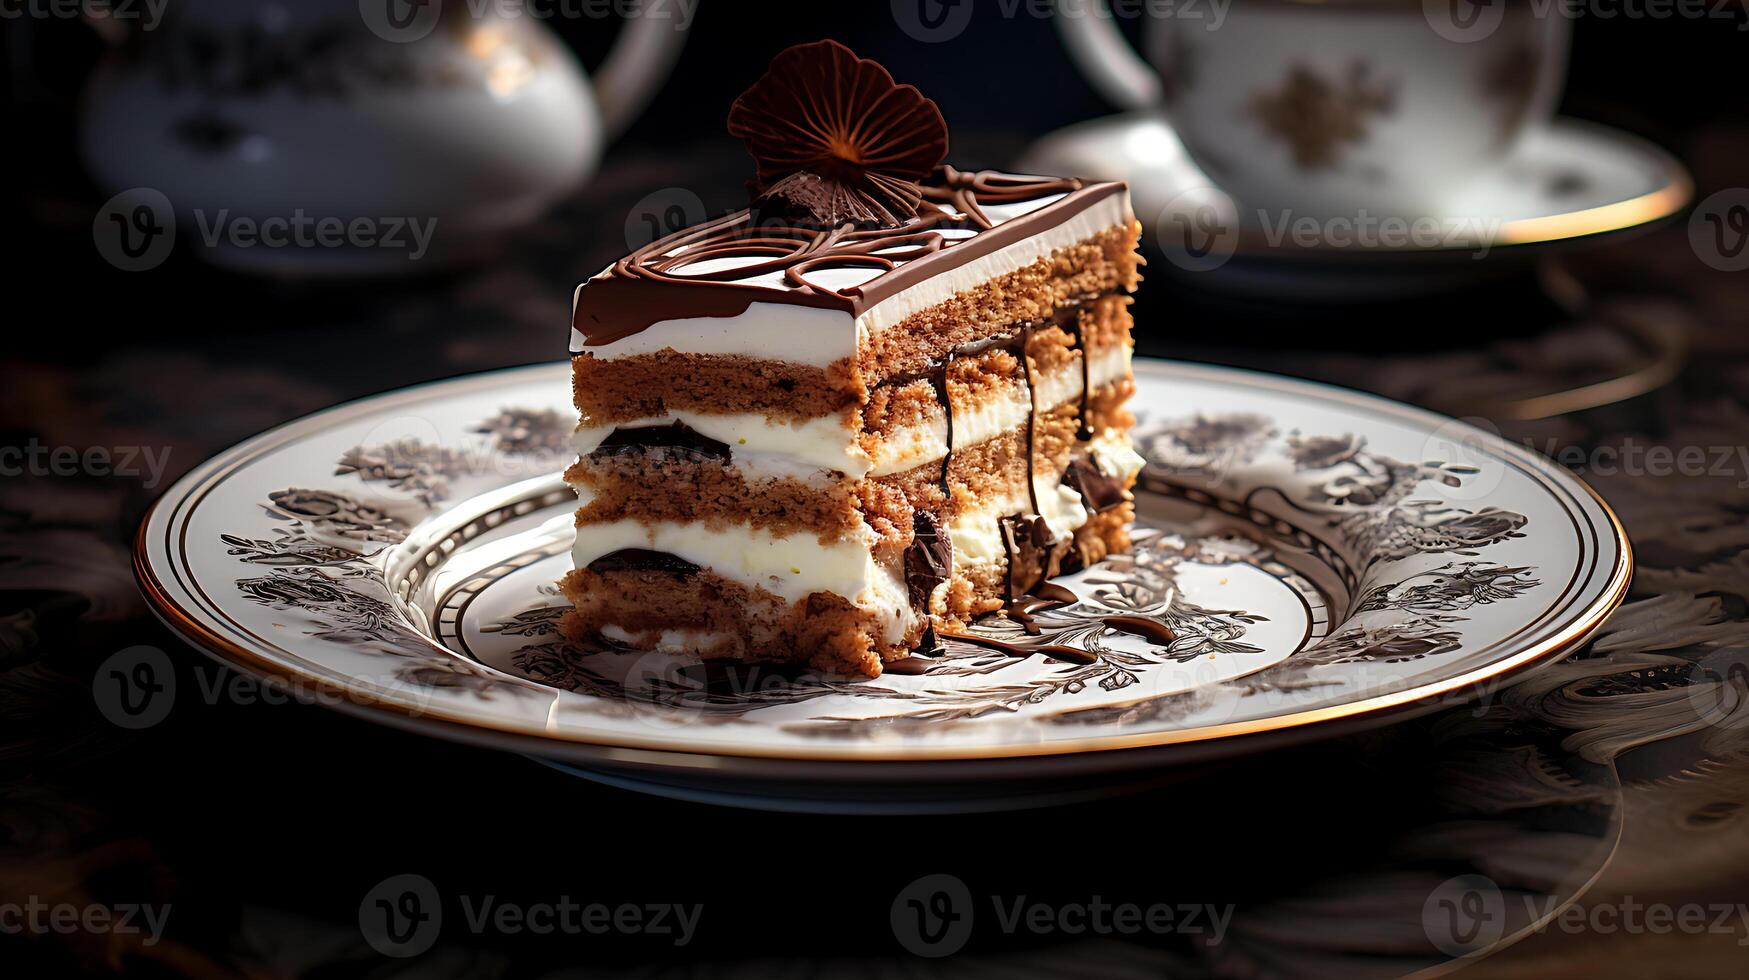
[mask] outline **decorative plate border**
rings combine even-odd
[[[1066,755],[1084,752],[1155,747],[1288,731],[1344,719],[1362,719],[1413,708],[1431,709],[1450,696],[1508,676],[1574,648],[1594,632],[1624,598],[1631,573],[1631,547],[1619,520],[1589,486],[1516,446],[1468,427],[1464,434],[1562,499],[1592,502],[1608,525],[1593,544],[1592,576],[1601,555],[1612,556],[1607,580],[1598,595],[1554,630],[1514,654],[1455,676],[1350,702],[1255,720],[1165,731],[983,747],[910,745],[900,749],[842,743],[810,743],[778,749],[732,745],[703,747],[695,740],[640,738],[617,732],[611,740],[486,722],[438,703],[415,710],[358,687],[335,707],[367,717],[452,737],[481,739],[535,753],[575,749],[620,750],[625,757],[855,762],[870,761],[920,762]],[[141,527],[135,553],[136,574],[152,609],[168,626],[225,663],[273,679],[338,687],[310,665],[300,678],[247,645],[272,648],[294,668],[305,662],[297,654],[237,626],[224,626],[222,609],[184,608],[173,589],[192,601],[201,591],[187,583],[186,543],[170,536],[220,480],[258,457],[327,425],[432,397],[435,386],[455,395],[501,384],[513,373],[562,372],[563,364],[535,366],[428,384],[347,404],[282,426],[233,448],[184,477],[151,509]],[[1137,361],[1136,371],[1159,379],[1188,378],[1334,403],[1371,414],[1438,430],[1455,424],[1440,416],[1346,389],[1240,371]],[[552,690],[481,667],[496,687],[527,694]],[[439,672],[471,673],[468,662],[422,638],[435,656],[459,663],[431,664]],[[1566,608],[1557,602],[1513,637],[1544,628]],[[159,576],[160,566],[170,573],[170,582]]]

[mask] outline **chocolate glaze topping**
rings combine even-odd
[[[860,228],[848,223],[830,228],[808,227],[785,219],[759,220],[747,209],[685,229],[640,248],[578,288],[572,324],[585,340],[577,353],[631,336],[662,320],[699,317],[733,317],[745,312],[753,302],[772,302],[838,310],[857,315],[885,298],[1003,247],[1025,239],[1122,190],[1122,184],[963,171],[943,165],[921,185],[926,204],[921,215],[890,228]],[[812,271],[866,267],[878,273],[863,285],[834,290],[808,280]],[[987,206],[1023,202],[1054,195],[1063,197],[1018,217],[996,223],[986,211]],[[687,271],[704,260],[736,259],[747,264],[705,272]],[[750,281],[781,272],[779,284]]]

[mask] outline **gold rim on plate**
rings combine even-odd
[[[1163,732],[1100,736],[978,748],[954,746],[913,746],[902,749],[832,745],[803,751],[746,746],[675,745],[673,740],[643,739],[622,733],[611,738],[491,722],[439,706],[419,711],[379,697],[367,688],[344,685],[313,674],[296,672],[231,639],[183,609],[165,586],[150,558],[150,531],[167,502],[178,508],[225,474],[298,437],[315,423],[334,424],[354,414],[382,409],[443,384],[462,390],[492,383],[507,373],[536,370],[550,365],[534,365],[460,378],[435,381],[353,401],[292,421],[241,443],[181,479],[147,511],[136,537],[133,566],[138,583],[154,614],[175,632],[210,656],[270,683],[310,685],[347,698],[329,705],[347,713],[463,741],[485,741],[539,756],[585,749],[595,755],[623,753],[621,761],[718,768],[735,761],[832,762],[937,762],[1046,757],[1162,747],[1295,731],[1330,727],[1338,721],[1384,720],[1408,709],[1432,710],[1465,692],[1512,677],[1583,645],[1625,599],[1632,576],[1632,546],[1617,515],[1589,484],[1497,436],[1472,427],[1471,434],[1491,452],[1549,478],[1554,473],[1585,491],[1607,520],[1610,534],[1597,542],[1600,556],[1613,544],[1614,560],[1606,587],[1559,632],[1512,655],[1454,677],[1345,703],[1254,720]],[[1191,374],[1242,379],[1250,386],[1301,394],[1314,391],[1320,396],[1426,424],[1455,424],[1431,412],[1336,386],[1231,369],[1172,364],[1137,359],[1136,372]]]

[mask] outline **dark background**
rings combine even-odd
[[[36,589],[7,591],[7,609],[35,609],[40,656],[57,659],[49,678],[69,690],[62,701],[8,695],[0,711],[6,784],[0,832],[0,883],[94,879],[96,894],[173,900],[180,959],[113,955],[100,948],[0,942],[0,975],[126,970],[144,975],[537,975],[563,967],[588,976],[634,965],[732,959],[752,974],[833,972],[900,954],[886,920],[893,894],[919,874],[952,871],[987,893],[1147,902],[1173,895],[1244,904],[1370,860],[1376,842],[1425,818],[1433,793],[1415,729],[1380,749],[1339,742],[1236,767],[1187,787],[1097,807],[952,818],[838,818],[774,815],[652,800],[563,777],[518,757],[435,743],[303,706],[193,705],[142,736],[93,721],[87,685],[91,664],[135,642],[187,650],[139,614],[111,616],[91,592],[127,604],[126,545],[151,494],[137,487],[106,487],[83,522],[91,583],[44,578]],[[61,21],[0,21],[8,94],[0,162],[7,187],[0,434],[69,443],[80,427],[160,431],[177,446],[175,470],[288,417],[343,399],[442,376],[562,356],[568,286],[620,255],[625,209],[650,189],[694,187],[712,210],[738,206],[747,162],[722,128],[727,105],[785,45],[830,36],[879,61],[942,105],[960,167],[1001,166],[1043,132],[1111,111],[1070,65],[1048,20],[980,15],[954,42],[920,45],[895,27],[887,4],[706,1],[672,81],[609,155],[594,184],[501,260],[423,280],[291,286],[215,271],[184,252],[146,276],[115,271],[93,249],[90,220],[104,198],[83,175],[74,141],[80,85],[103,46],[82,25]],[[1730,20],[1580,20],[1563,113],[1619,126],[1659,143],[1696,167],[1698,197],[1745,180],[1744,13]],[[638,937],[502,941],[462,939],[415,965],[387,963],[356,943],[357,901],[380,879],[407,871],[427,875],[447,894],[495,894],[508,901],[703,901],[705,932],[679,953]],[[1211,346],[1206,323],[1155,313],[1141,337],[1144,350],[1312,372],[1290,350],[1367,358],[1428,343],[1403,331],[1398,312],[1360,309],[1341,333],[1229,329]],[[1048,938],[998,941],[980,932],[967,971],[1158,975],[1161,963],[1111,949],[1067,955]],[[1611,283],[1633,284],[1640,268],[1674,260],[1628,243],[1602,262]],[[612,39],[601,22],[555,22],[591,65]],[[1458,346],[1538,327],[1476,310]],[[0,515],[35,520],[9,491]],[[75,507],[91,487],[64,491]],[[1176,296],[1145,297],[1171,310]]]
[[[900,81],[915,84],[942,107],[954,138],[950,160],[961,167],[1007,166],[1031,140],[1053,129],[1112,111],[1071,64],[1048,19],[1000,16],[996,0],[983,0],[966,31],[950,42],[923,44],[897,29],[887,2],[702,2],[686,49],[669,82],[629,131],[609,150],[604,172],[576,211],[563,212],[571,238],[542,244],[545,262],[568,262],[571,278],[582,279],[624,252],[611,211],[625,209],[645,193],[685,180],[712,213],[744,203],[737,145],[723,130],[728,104],[762,72],[770,55],[793,43],[831,36],[889,67]],[[261,303],[263,284],[207,269],[187,254],[178,254],[164,274],[136,277],[109,267],[91,246],[90,219],[105,198],[86,179],[76,153],[75,124],[81,83],[104,48],[94,33],[74,21],[0,20],[9,89],[3,155],[12,215],[2,248],[8,277],[31,286],[32,299],[54,301],[42,314],[79,330],[83,342],[70,347],[55,331],[19,330],[11,342],[52,356],[99,357],[108,348],[174,333],[212,336],[214,344],[242,343],[281,324],[317,324],[355,310],[371,312],[396,304],[405,285],[392,282],[357,291],[320,287],[275,292],[273,304]],[[1613,125],[1648,138],[1688,161],[1716,159],[1706,145],[1741,130],[1748,111],[1741,96],[1749,12],[1733,7],[1723,19],[1577,19],[1563,114]],[[557,18],[549,22],[593,66],[612,42],[613,21]],[[1358,350],[1410,343],[1412,339],[1363,324],[1346,334]],[[196,283],[213,306],[236,315],[210,316],[188,309],[188,287]],[[1699,168],[1697,200],[1728,182],[1729,176]],[[1145,350],[1173,354],[1178,336],[1143,335]],[[1256,338],[1279,347],[1300,340],[1292,332],[1264,331]],[[521,359],[545,359],[547,351],[529,351]]]

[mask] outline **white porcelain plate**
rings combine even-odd
[[[1482,691],[1575,647],[1621,602],[1631,569],[1628,544],[1610,511],[1572,475],[1472,427],[1356,392],[1255,374],[1138,360],[1138,442],[1147,459],[1135,551],[1063,580],[1080,601],[1038,614],[1037,637],[1002,619],[979,630],[1025,646],[1068,645],[1091,654],[1075,662],[954,643],[922,673],[850,680],[567,645],[555,628],[564,607],[552,584],[567,569],[572,495],[558,479],[572,422],[567,364],[551,364],[436,383],[344,405],[266,433],[197,468],[160,499],[142,529],[135,562],[144,590],[167,624],[221,661],[343,710],[436,736],[511,749],[604,782],[693,799],[789,809],[913,812],[1033,805],[1118,791],[1174,777],[1185,764],[1374,724]],[[1171,633],[1163,643],[1106,626],[1109,616],[1140,617]]]

